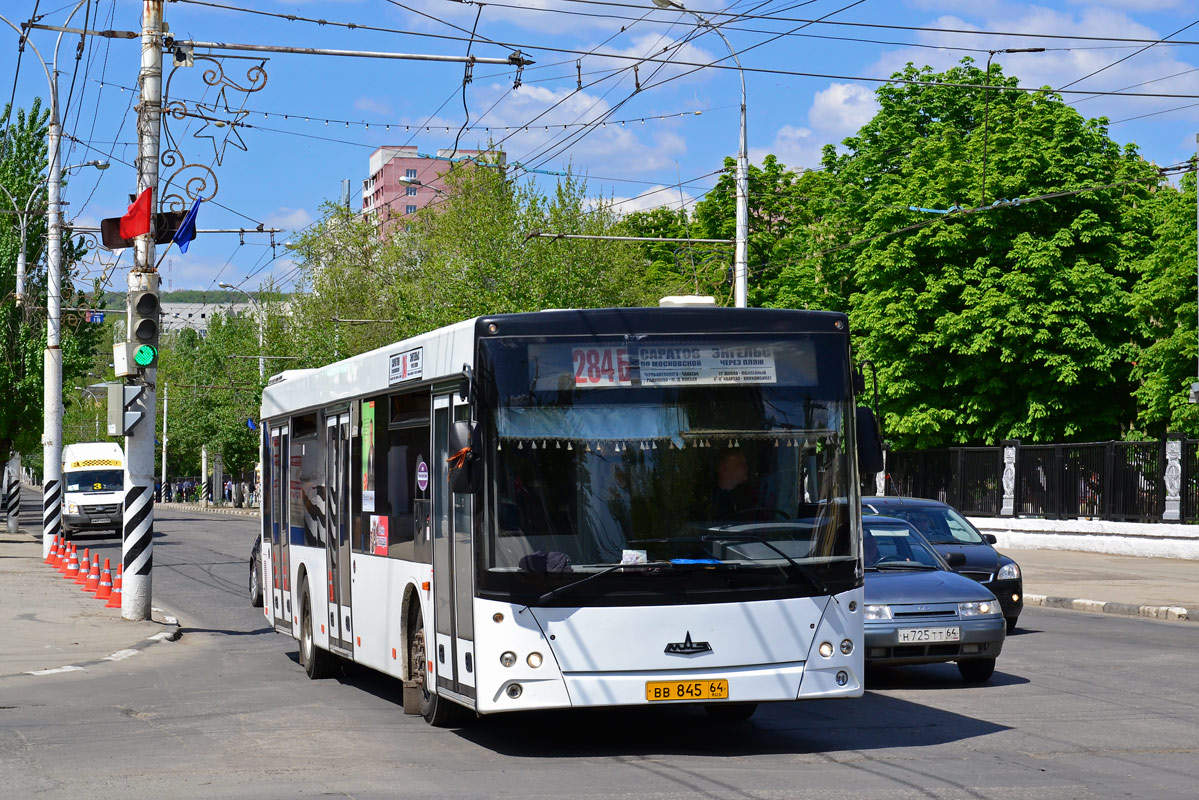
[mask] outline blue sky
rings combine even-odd
[[[554,182],[551,173],[569,168],[588,179],[588,194],[625,200],[627,209],[694,202],[712,187],[722,159],[736,152],[740,87],[734,69],[699,69],[635,61],[648,56],[705,64],[727,57],[725,44],[688,14],[656,8],[650,0],[501,0],[481,6],[445,0],[213,0],[209,2],[167,2],[164,17],[177,39],[463,56],[477,16],[474,56],[505,58],[515,46],[538,63],[519,74],[510,66],[475,65],[464,96],[472,127],[462,133],[459,147],[478,147],[493,139],[537,181]],[[1084,115],[1109,117],[1113,139],[1136,143],[1147,158],[1164,166],[1193,156],[1199,121],[1199,45],[1110,41],[1103,37],[1157,41],[1183,29],[1172,40],[1199,41],[1199,10],[1191,0],[1055,0],[1048,2],[909,0],[801,0],[771,2],[698,0],[685,5],[718,23],[747,70],[773,70],[825,77],[747,71],[749,150],[754,162],[772,152],[794,169],[817,165],[821,146],[848,136],[873,115],[876,83],[854,78],[884,78],[909,61],[944,69],[968,55],[983,63],[991,50],[1045,46],[1043,53],[998,54],[993,58],[1026,86],[1183,95],[1174,97],[1064,95]],[[297,273],[282,243],[319,216],[321,202],[339,197],[342,179],[350,179],[352,203],[358,208],[371,150],[381,145],[414,144],[426,153],[452,146],[463,117],[463,64],[270,53],[261,90],[248,94],[204,83],[206,60],[168,73],[171,98],[206,116],[240,120],[246,127],[218,127],[190,117],[168,123],[184,162],[207,165],[216,179],[217,195],[200,212],[200,228],[280,227],[273,252],[265,235],[201,234],[185,256],[172,249],[162,264],[164,288],[215,289],[222,280],[253,291],[267,275],[288,283]],[[64,129],[81,142],[64,154],[64,165],[111,157],[111,169],[76,171],[64,192],[68,218],[86,226],[123,213],[135,184],[135,120],[131,91],[136,85],[141,52],[137,40],[91,39],[76,65],[77,36],[65,35],[58,55],[62,100],[75,80]],[[139,30],[142,3],[131,0],[90,0],[93,29]],[[47,93],[46,77],[27,48],[15,88],[17,107]],[[17,34],[0,30],[0,92],[11,90],[17,55]],[[112,264],[113,287],[123,291],[130,252],[117,259],[106,253],[88,268],[95,273]],[[223,61],[225,76],[243,86],[256,60],[237,52]],[[74,2],[40,0],[42,23],[63,25]],[[32,15],[35,0],[7,0],[0,13],[17,24]],[[395,33],[265,16],[279,14],[403,31]],[[49,60],[58,34],[35,30],[31,39]],[[799,20],[816,19],[857,25],[810,24]],[[932,28],[910,30],[866,25]]]

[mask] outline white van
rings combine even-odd
[[[123,525],[124,471],[124,452],[116,442],[92,442],[64,446],[62,458],[63,507],[63,529],[66,539],[74,532],[89,530],[112,530],[120,537]]]

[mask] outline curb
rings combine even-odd
[[[210,514],[250,517],[260,517],[259,509],[212,507],[205,508],[198,505],[184,503],[164,502],[157,502],[154,507],[164,509],[191,513]]]
[[[1025,604],[1053,608],[1140,617],[1165,620],[1192,620],[1187,608],[1178,606],[1153,606],[1101,601],[1030,594],[1025,594]]]
[[[52,668],[25,671],[8,675],[0,675],[0,678],[15,677],[22,675],[45,676],[78,671],[85,671],[89,668],[112,662],[121,661],[133,656],[155,644],[178,641],[182,636],[182,627],[177,617],[153,606],[151,612],[151,620],[162,625],[164,630],[153,634],[128,647],[114,652],[106,656]]]

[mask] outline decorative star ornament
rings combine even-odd
[[[231,109],[226,98],[223,85],[212,105],[197,103],[196,108],[204,117],[204,125],[194,134],[194,138],[207,138],[212,141],[215,161],[218,166],[222,165],[226,147],[231,144],[243,151],[249,150],[237,129],[239,124],[250,112],[243,109]],[[216,128],[228,126],[229,130],[224,133],[219,144],[216,140],[218,136],[217,132],[205,133],[210,125]]]

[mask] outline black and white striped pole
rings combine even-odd
[[[134,361],[126,367],[132,373],[126,378],[128,386],[142,389],[128,410],[140,413],[141,423],[126,431],[124,523],[122,546],[123,573],[122,594],[122,618],[130,620],[143,620],[151,617],[152,560],[154,517],[156,379],[160,320],[159,277],[156,271],[154,217],[151,213],[150,233],[136,237],[134,266],[128,276],[126,356]],[[161,104],[163,0],[143,0],[140,83],[141,93],[137,117],[138,149],[137,163],[138,195],[147,189],[152,190],[152,207],[157,199]]]
[[[15,535],[19,530],[20,495],[22,476],[21,458],[19,453],[14,455],[7,465],[6,474],[8,483],[5,488],[6,502],[5,501],[7,532]]]

